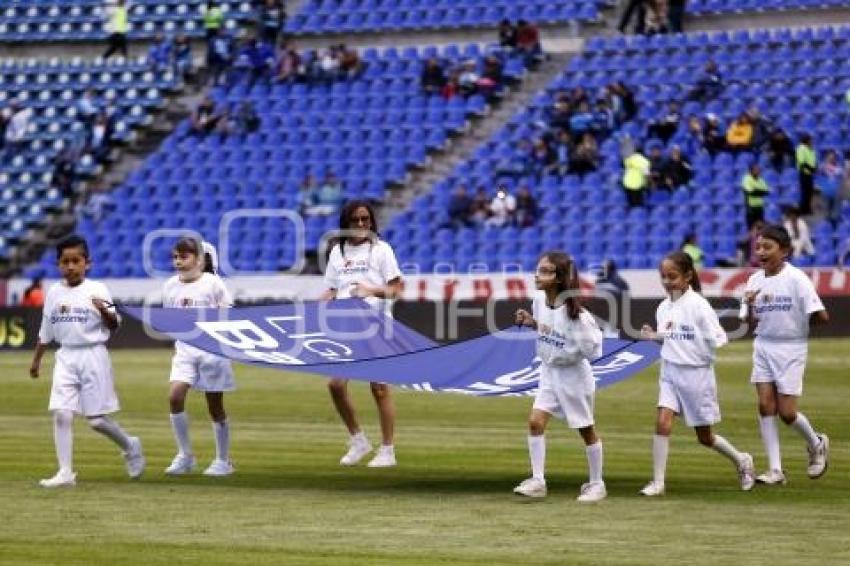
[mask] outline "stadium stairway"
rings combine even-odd
[[[432,157],[431,162],[425,167],[415,172],[401,188],[393,192],[380,211],[380,225],[387,226],[394,217],[408,208],[414,199],[430,191],[437,182],[451,173],[458,164],[468,159],[477,148],[491,137],[506,121],[523,107],[567,65],[575,53],[553,53],[535,70],[527,72],[522,82],[510,88],[498,106],[493,106],[487,115],[471,123],[469,129],[464,135],[450,140],[450,145],[442,152]]]

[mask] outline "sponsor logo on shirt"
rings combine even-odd
[[[538,336],[538,341],[544,344],[549,345],[555,348],[563,349],[566,345],[567,337],[546,325],[542,324],[538,328],[539,331]]]
[[[773,312],[790,312],[793,307],[793,299],[791,296],[766,294],[758,298],[757,303],[754,310],[756,315]]]
[[[184,297],[181,301],[181,307],[186,308],[190,308],[193,306],[193,302],[192,298],[186,297]]]
[[[364,275],[368,273],[369,269],[369,264],[367,260],[350,260],[346,260],[341,271],[341,275],[347,276],[358,275]]]
[[[665,327],[665,340],[687,341],[691,341],[695,340],[695,329],[693,326],[685,324],[679,324],[676,330],[676,324],[672,321],[668,321]]]
[[[83,307],[74,307],[64,304],[62,304],[55,308],[50,318],[50,322],[53,324],[60,323],[87,323],[89,319],[90,310]]]

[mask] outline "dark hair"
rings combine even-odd
[[[684,276],[691,275],[690,286],[695,292],[702,293],[701,284],[698,271],[695,267],[692,257],[687,253],[680,251],[674,251],[665,256],[664,260],[671,261]]]
[[[581,299],[579,295],[580,287],[578,275],[578,270],[574,261],[568,254],[555,250],[545,252],[540,256],[540,260],[545,258],[555,266],[555,275],[558,286],[557,290],[560,295],[560,293],[569,292],[565,301],[568,317],[573,320],[578,319],[582,308]]]
[[[60,257],[65,249],[76,248],[80,248],[83,256],[87,259],[89,259],[90,255],[89,247],[87,241],[82,237],[76,234],[73,234],[63,239],[58,243],[56,248],[57,256],[57,261]]]
[[[762,228],[759,233],[759,236],[763,238],[773,240],[783,249],[790,250],[792,246],[790,236],[787,230],[782,226],[769,224]]]
[[[203,250],[203,246],[201,241],[191,236],[184,236],[175,243],[172,249],[175,252],[192,254],[203,259],[202,272],[215,274],[215,270],[213,264],[211,255]]]
[[[361,207],[366,209],[370,218],[371,231],[376,239],[379,235],[379,232],[376,215],[372,206],[368,201],[355,199],[345,203],[340,212],[339,221],[339,229],[341,233],[337,236],[330,240],[327,250],[328,258],[335,244],[339,244],[342,253],[344,250],[344,246],[349,237],[346,233],[351,229],[351,217],[356,210]]]

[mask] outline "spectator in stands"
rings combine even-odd
[[[541,137],[536,139],[534,142],[531,154],[531,164],[534,171],[539,177],[554,170],[556,166],[556,157],[548,145],[545,139]]]
[[[688,123],[685,131],[680,140],[683,153],[692,159],[701,153],[706,150],[705,138],[702,123],[698,116],[691,114],[688,118]]]
[[[116,205],[114,200],[110,194],[109,189],[102,184],[97,184],[90,192],[88,200],[82,208],[80,213],[92,219],[93,222],[99,223],[107,213],[116,209]]]
[[[575,109],[579,108],[582,104],[590,104],[590,99],[586,91],[583,87],[580,86],[573,88],[569,95],[569,103],[571,108]]]
[[[260,29],[260,36],[262,40],[270,45],[276,45],[278,37],[285,20],[285,9],[280,0],[265,0],[265,1],[259,13],[258,21]]]
[[[671,191],[688,185],[693,175],[692,167],[688,159],[683,156],[679,146],[673,146],[668,157],[664,162],[661,173],[663,187]]]
[[[581,175],[594,171],[598,168],[599,156],[599,149],[595,138],[590,132],[586,132],[581,138],[580,143],[576,146],[572,156],[570,172]]]
[[[740,152],[749,151],[753,148],[754,130],[747,113],[741,113],[729,126],[726,133],[726,141],[727,149],[732,152]]]
[[[638,148],[635,148],[633,152],[624,160],[624,172],[622,184],[626,194],[628,203],[631,208],[644,206],[645,200],[645,195],[649,180],[650,168],[650,161],[642,154]]]
[[[630,291],[628,283],[620,276],[616,262],[611,259],[605,259],[599,267],[596,273],[595,289],[598,296],[604,299],[607,304],[616,310],[609,310],[606,318],[602,313],[602,329],[606,337],[619,337],[618,327],[623,319],[623,301]],[[609,303],[607,299],[613,299],[614,304]]]
[[[838,192],[837,197],[836,207],[841,215],[846,202],[850,201],[850,150],[845,150],[841,181]]]
[[[478,85],[480,77],[476,67],[476,61],[473,59],[468,59],[460,66],[459,85],[461,94],[468,97],[474,94],[478,91]]]
[[[555,172],[562,177],[568,174],[570,167],[572,150],[572,140],[567,130],[560,130],[557,135],[556,140],[552,149],[555,156]]]
[[[239,104],[234,112],[226,114],[226,125],[222,132],[224,134],[232,134],[245,136],[258,130],[261,124],[261,120],[256,110],[254,103],[250,100],[243,100]]]
[[[477,84],[479,92],[491,102],[498,94],[503,83],[503,66],[501,61],[496,57],[492,55],[488,55],[484,61],[483,71]]]
[[[497,165],[497,173],[517,177],[525,176],[531,173],[533,169],[532,162],[532,144],[526,139],[520,139],[513,150],[502,162]]]
[[[833,222],[837,220],[840,214],[840,202],[838,196],[839,191],[843,177],[844,169],[838,158],[838,153],[834,150],[829,150],[825,153],[823,161],[819,168],[816,180],[816,186],[822,197],[825,202],[826,208],[827,218]]]
[[[113,132],[105,112],[101,112],[96,118],[90,130],[86,140],[85,153],[91,154],[95,161],[101,164],[108,162],[112,146],[112,138]]]
[[[459,82],[460,78],[460,73],[457,69],[453,69],[449,74],[449,78],[447,80],[440,93],[444,99],[448,100],[460,94],[460,86]]]
[[[108,40],[109,44],[107,49],[103,55],[103,59],[107,59],[120,50],[123,57],[128,58],[127,35],[129,27],[129,14],[124,0],[116,0],[114,4],[108,3],[105,12],[107,20],[105,26],[109,34]]]
[[[470,216],[472,220],[476,225],[483,226],[489,217],[490,215],[490,200],[487,195],[485,188],[482,186],[478,186],[470,211]]]
[[[175,74],[186,80],[193,78],[194,74],[192,51],[191,44],[186,36],[182,34],[177,34],[174,44],[174,50],[173,67]]]
[[[618,81],[609,86],[615,102],[614,106],[615,111],[618,115],[618,119],[621,123],[632,120],[637,114],[638,110],[638,105],[633,91],[626,85],[622,81]]]
[[[358,53],[355,49],[349,48],[344,44],[340,44],[338,48],[339,60],[339,69],[344,78],[349,79],[355,79],[361,75],[364,69],[364,65]]]
[[[757,106],[753,105],[747,109],[746,114],[750,124],[753,130],[752,147],[755,151],[761,151],[766,145],[774,128],[773,124],[765,117],[761,113],[760,109]]]
[[[799,213],[804,216],[812,214],[812,200],[814,193],[814,176],[817,171],[817,157],[814,149],[811,135],[807,133],[803,133],[800,137],[800,142],[796,149],[796,162],[799,175],[800,193]]]
[[[532,67],[543,60],[543,51],[540,39],[538,27],[524,20],[519,20],[517,26],[517,50],[524,56],[525,62],[527,67]]]
[[[313,77],[326,84],[329,84],[334,81],[339,77],[340,68],[340,64],[337,47],[333,46],[322,51],[318,58],[318,75]]]
[[[155,37],[154,41],[149,48],[147,58],[147,62],[154,70],[161,71],[170,68],[172,64],[172,57],[173,45],[171,40],[165,37],[162,33],[158,33]]]
[[[657,119],[650,122],[648,126],[648,136],[658,138],[667,144],[672,136],[677,132],[681,118],[681,116],[678,102],[671,101],[666,112]]]
[[[244,40],[233,64],[234,71],[236,71],[237,81],[246,76],[248,77],[248,84],[253,85],[259,80],[265,80],[269,78],[274,64],[274,54],[268,45],[259,41],[255,38],[249,37]]]
[[[668,14],[669,28],[671,33],[683,33],[683,21],[685,13],[686,4],[686,0],[668,0]]]
[[[605,98],[599,98],[596,103],[596,108],[593,114],[593,118],[591,124],[591,130],[597,138],[597,141],[605,139],[616,128],[616,122],[614,113],[610,106],[609,101]]]
[[[742,179],[741,186],[744,194],[746,209],[746,222],[748,227],[752,227],[756,222],[764,220],[764,199],[772,191],[765,180],[761,175],[761,170],[760,166],[757,162],[753,162],[749,167],[749,169]]]
[[[581,139],[584,134],[590,130],[593,122],[594,116],[587,101],[581,101],[575,108],[577,109],[572,114],[569,121],[569,126],[571,137],[577,140]]]
[[[313,175],[311,173],[307,173],[302,181],[298,197],[299,208],[302,215],[310,215],[309,211],[315,204],[318,200],[318,186]]]
[[[233,50],[231,40],[223,28],[218,28],[216,33],[210,41],[208,52],[207,64],[210,76],[213,86],[218,86],[222,84],[226,76],[226,72],[233,60]]]
[[[75,187],[76,177],[75,167],[79,156],[77,150],[70,145],[61,149],[54,159],[54,167],[51,182],[51,186],[59,190],[64,198],[69,199],[73,199],[76,195]]]
[[[422,70],[420,82],[422,90],[427,94],[440,94],[446,83],[446,77],[443,69],[437,59],[432,57],[427,60]]]
[[[211,44],[215,38],[220,36],[223,30],[224,18],[223,13],[216,0],[209,0],[204,8],[202,8],[202,19],[208,44]]]
[[[495,227],[503,227],[514,223],[517,204],[514,196],[510,194],[504,186],[500,186],[497,191],[496,194],[490,203],[490,215],[484,224]]]
[[[276,82],[293,82],[298,79],[301,62],[301,56],[290,41],[285,40],[281,42],[276,59],[277,63]]]
[[[527,185],[523,184],[518,190],[516,198],[515,220],[517,226],[521,228],[534,226],[539,216],[539,209],[537,201],[532,195]]]
[[[698,78],[693,88],[688,95],[686,99],[706,102],[715,99],[723,92],[723,84],[722,77],[715,61],[709,59],[706,63],[702,72]]]
[[[648,157],[650,166],[649,169],[649,180],[648,187],[654,190],[667,187],[666,186],[663,181],[664,167],[666,161],[662,152],[662,147],[657,143],[653,143],[650,148]]]
[[[792,257],[795,259],[805,256],[815,256],[815,250],[806,221],[801,218],[796,208],[792,206],[783,208],[783,225],[791,238],[792,250]]]
[[[32,279],[31,284],[24,290],[20,304],[21,307],[42,308],[44,303],[44,293],[42,285],[42,281],[40,277]]]
[[[550,128],[557,131],[569,131],[572,114],[568,95],[562,92],[557,95],[553,105],[549,111],[549,115],[548,119]]]
[[[760,266],[760,261],[756,251],[756,244],[762,230],[766,224],[761,220],[756,220],[743,237],[738,240],[737,249],[739,260],[739,265],[743,267],[756,267]]]
[[[782,128],[775,128],[771,133],[767,146],[767,152],[771,165],[777,173],[781,173],[783,169],[794,164],[795,154],[793,143]]]
[[[644,33],[648,35],[664,34],[668,32],[668,23],[669,19],[668,14],[667,0],[645,0],[645,16]]]
[[[681,251],[690,256],[693,261],[694,267],[698,270],[703,268],[704,264],[704,251],[699,247],[696,234],[691,232],[691,233],[686,234],[681,246]]]
[[[340,182],[331,170],[326,172],[325,177],[316,192],[316,199],[313,209],[308,214],[328,215],[337,214],[343,201],[342,194],[342,186]]]
[[[646,5],[646,0],[628,0],[618,25],[618,29],[620,33],[626,33],[628,26],[632,19],[632,15],[636,15],[636,25],[633,33],[641,34],[644,32]]]
[[[90,128],[95,119],[100,112],[102,107],[101,103],[97,99],[93,88],[87,88],[84,92],[82,97],[77,103],[76,107],[78,115],[83,124]]]
[[[499,43],[501,47],[511,50],[515,49],[517,46],[517,28],[507,19],[503,19],[499,25],[498,31]]]
[[[18,99],[12,99],[5,111],[4,152],[4,159],[9,160],[22,151],[27,142],[26,138],[33,114],[32,109],[22,105]]]
[[[722,125],[716,115],[712,113],[707,113],[704,126],[704,133],[705,149],[713,156],[726,149],[726,138],[724,134]]]
[[[224,115],[216,110],[215,105],[211,97],[205,96],[192,115],[191,120],[190,133],[199,136],[205,136],[215,130]]]
[[[471,216],[473,202],[468,194],[466,185],[460,182],[457,186],[448,203],[448,217],[450,226],[456,228],[469,227],[473,224]]]

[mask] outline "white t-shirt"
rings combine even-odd
[[[56,283],[48,290],[43,309],[43,316],[38,338],[44,345],[56,340],[61,346],[79,347],[106,343],[110,336],[110,331],[104,323],[101,315],[93,305],[92,298],[98,298],[111,303],[113,299],[107,288],[100,282],[84,279],[80,284],[70,288],[64,280]],[[116,313],[115,307],[109,307],[110,312]]]
[[[759,291],[751,308],[757,322],[755,333],[758,338],[765,339],[793,341],[805,341],[809,333],[809,318],[812,313],[825,310],[812,282],[807,275],[793,265],[785,263],[779,273],[768,278],[763,270],[759,270],[748,279],[746,292]]]
[[[352,284],[364,281],[373,286],[383,286],[402,275],[394,253],[390,245],[382,240],[378,240],[373,243],[368,241],[356,246],[348,243],[344,247],[344,256],[339,244],[335,245],[330,254],[324,278],[327,288],[336,290],[336,298],[352,298]],[[383,309],[388,312],[391,306],[391,301],[374,297],[368,297],[364,299],[374,307]]]
[[[713,363],[715,356],[715,350],[728,342],[727,335],[721,326],[717,315],[706,299],[699,294],[690,289],[675,301],[667,298],[658,306],[656,317],[659,338],[663,339],[661,354],[662,359],[679,365],[696,366],[707,366]]]
[[[182,282],[176,275],[167,280],[163,288],[163,306],[167,308],[205,308],[228,307],[232,306],[233,301],[229,292],[219,276],[209,273],[203,273],[200,278],[189,283]],[[175,341],[175,349],[178,353],[197,354],[198,350],[180,341]]]
[[[551,308],[547,306],[545,292],[539,290],[534,296],[532,306],[532,315],[537,323],[537,354],[545,365],[566,366],[576,364],[584,360],[591,361],[600,357],[602,353],[602,333],[593,317],[589,312],[582,310],[578,319],[573,320],[568,317],[566,306]]]

